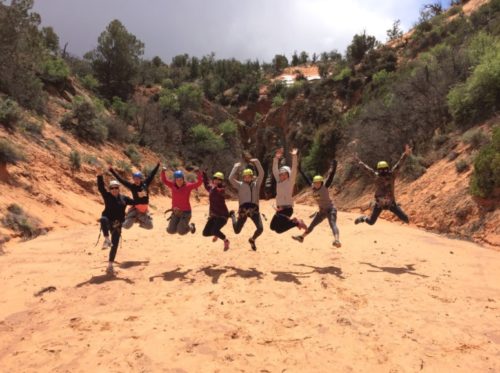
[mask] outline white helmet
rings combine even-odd
[[[286,173],[290,176],[291,172],[291,171],[290,167],[286,166],[284,166],[279,169],[279,174]]]
[[[120,185],[120,183],[116,180],[111,180],[109,184],[109,187],[119,187]]]

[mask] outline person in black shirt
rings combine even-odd
[[[153,180],[159,168],[160,164],[159,161],[156,166],[145,179],[141,172],[135,172],[132,176],[133,182],[131,183],[120,177],[112,167],[109,168],[110,173],[124,186],[132,192],[134,202],[134,206],[127,213],[124,221],[122,225],[123,228],[127,229],[131,228],[134,223],[138,221],[140,227],[148,230],[153,228],[153,224],[151,216],[148,214],[149,200],[149,186]]]
[[[122,224],[125,218],[125,210],[127,205],[134,205],[134,201],[130,198],[120,194],[120,185],[118,181],[112,180],[109,184],[109,192],[105,187],[102,172],[99,172],[97,179],[97,183],[98,189],[104,201],[105,207],[100,220],[101,227],[105,239],[103,248],[110,248],[109,259],[107,271],[109,274],[113,273],[113,263],[115,259],[120,238]],[[111,240],[108,238],[111,232]]]

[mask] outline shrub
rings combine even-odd
[[[98,89],[99,84],[98,80],[91,74],[86,74],[86,75],[80,78],[80,81],[84,88],[85,88],[91,91],[96,91],[97,87]]]
[[[200,108],[203,96],[203,91],[196,84],[188,83],[183,83],[176,91],[178,100],[181,110],[191,109],[192,110],[196,110]]]
[[[457,173],[462,173],[468,170],[469,169],[469,165],[467,161],[463,160],[460,160],[456,161],[455,165]]]
[[[72,110],[71,112],[66,114],[61,121],[61,127],[65,130],[69,131],[79,138],[90,143],[100,144],[106,140],[108,133],[107,127],[101,121],[94,105],[90,102],[82,98],[75,97]]]
[[[411,180],[416,180],[425,173],[426,169],[422,164],[423,160],[422,157],[411,154],[406,160],[403,166],[403,171],[404,175],[408,177]]]
[[[69,158],[71,170],[76,171],[81,169],[81,157],[80,153],[76,150],[72,150],[69,154]]]
[[[283,105],[285,100],[283,98],[281,95],[276,95],[278,96],[273,97],[272,102],[272,106],[273,108],[277,108]]]
[[[437,134],[433,136],[432,141],[431,139],[434,148],[436,149],[440,147],[444,144],[449,140],[449,136],[445,134]]]
[[[16,101],[8,98],[6,99],[0,99],[0,123],[8,130],[15,130],[18,122],[21,116],[21,112],[19,106]]]
[[[83,162],[92,166],[96,166],[101,164],[100,163],[98,159],[94,155],[88,154],[84,154],[82,158],[83,158]]]
[[[66,81],[70,73],[69,68],[65,62],[65,61],[58,57],[48,57],[42,62],[41,67],[41,76],[42,80],[47,82],[54,83],[60,83]]]
[[[22,126],[24,131],[27,133],[37,137],[41,137],[42,135],[43,130],[44,126],[43,123],[39,123],[31,121],[26,121]]]
[[[349,67],[345,67],[336,75],[333,78],[334,81],[342,81],[347,78],[351,76],[352,72],[350,68]]]
[[[132,171],[131,165],[127,162],[123,160],[118,160],[116,163],[117,168],[120,170],[121,170],[126,173],[131,173]]]
[[[476,128],[468,131],[463,134],[462,138],[463,142],[467,144],[473,149],[477,149],[488,142],[489,138],[487,134],[482,130],[480,128]]]
[[[112,102],[111,107],[120,118],[126,121],[128,121],[132,120],[137,109],[136,110],[135,106],[127,102],[125,102],[118,97],[114,96]]]
[[[12,204],[7,207],[7,213],[2,220],[2,224],[6,227],[20,233],[21,237],[25,239],[32,239],[42,234],[46,233],[44,229],[41,228],[39,220],[33,217],[28,215],[18,204]]]
[[[471,193],[476,196],[485,197],[495,196],[500,186],[500,126],[496,126],[493,130],[492,142],[484,146],[474,160],[474,171],[471,180]]]
[[[178,98],[174,91],[169,89],[162,89],[159,99],[159,104],[162,110],[166,111],[167,112],[176,113],[180,111],[180,106]]]
[[[138,151],[136,147],[130,143],[124,151],[125,155],[131,160],[132,164],[136,165],[137,166],[139,165],[142,159],[141,155]]]
[[[18,147],[8,140],[0,139],[0,164],[17,164],[18,162],[25,161],[26,159],[22,151]]]
[[[130,134],[128,126],[124,121],[119,118],[111,117],[107,117],[102,121],[107,128],[108,134],[108,139],[111,141],[115,141],[121,143],[125,142],[130,140]]]
[[[223,150],[225,146],[224,140],[220,137],[215,134],[212,129],[203,124],[199,124],[194,126],[190,131],[193,142],[192,143],[192,152],[199,156],[203,156],[207,153],[215,153]]]
[[[226,137],[234,137],[237,133],[238,128],[237,124],[230,120],[226,120],[218,125],[218,130]]]

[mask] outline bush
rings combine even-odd
[[[117,168],[122,171],[126,173],[131,173],[132,171],[131,165],[127,162],[123,160],[118,160],[116,163]]]
[[[43,123],[39,123],[31,121],[27,121],[22,124],[22,127],[25,132],[32,135],[36,137],[41,137],[42,135],[43,130],[44,126]]]
[[[222,133],[224,137],[232,137],[236,136],[238,129],[238,128],[237,124],[230,120],[226,120],[218,125],[218,130]]]
[[[86,74],[86,75],[80,78],[80,81],[84,88],[85,88],[91,91],[96,91],[97,87],[98,89],[99,84],[98,80],[91,74]]]
[[[140,163],[142,159],[142,157],[140,153],[138,152],[137,148],[133,145],[128,145],[124,152],[131,161],[133,165],[138,166]]]
[[[107,128],[108,134],[108,139],[111,141],[115,141],[119,143],[126,142],[130,140],[130,134],[128,126],[124,121],[118,118],[112,117],[107,117],[102,121]]]
[[[12,131],[16,129],[16,126],[21,116],[21,112],[19,106],[16,101],[8,98],[6,99],[0,99],[0,123],[8,130]]]
[[[42,62],[41,67],[41,80],[52,83],[60,83],[66,81],[69,75],[70,71],[65,61],[58,57],[48,57]]]
[[[102,122],[101,118],[100,118],[94,105],[90,102],[80,97],[75,97],[72,110],[71,112],[66,114],[61,121],[61,127],[65,130],[69,131],[79,138],[90,143],[98,144],[102,143],[106,140],[108,133],[107,127]]]
[[[128,121],[132,120],[136,111],[137,110],[135,106],[127,102],[125,102],[118,97],[114,96],[112,102],[111,107],[120,118],[126,121]]]
[[[6,227],[20,233],[21,237],[25,239],[32,239],[47,232],[44,229],[40,228],[40,224],[39,220],[33,217],[28,215],[18,204],[12,204],[7,207],[7,213],[2,220],[2,224]]]
[[[22,151],[18,147],[8,140],[4,139],[0,139],[0,164],[17,164],[18,162],[25,161],[26,159]]]
[[[437,134],[433,136],[432,141],[431,139],[434,148],[437,149],[447,142],[449,140],[449,136],[445,134]]]
[[[176,91],[178,100],[180,107],[182,111],[189,109],[193,110],[197,110],[200,108],[203,96],[203,91],[196,84],[188,83],[183,83]]]
[[[79,152],[75,150],[72,150],[69,154],[69,156],[70,166],[73,171],[77,171],[81,169],[81,156]]]
[[[471,193],[476,196],[487,197],[496,196],[500,187],[500,126],[496,126],[493,130],[493,135],[491,143],[483,147],[474,160],[474,171],[471,180]]]
[[[422,157],[411,154],[406,160],[403,166],[403,174],[411,180],[416,180],[426,172],[426,168],[422,164],[423,160]]]
[[[180,105],[177,96],[173,90],[167,89],[162,89],[159,99],[159,104],[162,110],[167,111],[165,112],[178,113],[180,110]]]
[[[463,134],[462,139],[464,143],[468,145],[473,149],[477,149],[488,142],[489,138],[487,134],[482,130],[480,128],[476,128],[468,131]]]
[[[350,68],[349,67],[345,67],[336,75],[333,78],[334,81],[342,81],[347,78],[351,76],[352,72]]]
[[[457,161],[456,161],[455,165],[457,173],[462,173],[468,170],[469,168],[469,164],[464,160],[459,160]]]
[[[278,96],[273,97],[272,102],[272,106],[273,108],[277,108],[283,105],[285,100],[283,98],[281,95],[276,95]]]
[[[198,156],[202,157],[207,155],[207,153],[212,154],[219,152],[223,150],[225,146],[224,140],[220,137],[215,134],[212,129],[202,124],[198,124],[190,130],[192,141],[192,147],[191,151]]]
[[[88,154],[84,154],[83,157],[83,162],[92,166],[97,166],[101,164],[99,160],[94,155]]]

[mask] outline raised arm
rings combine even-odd
[[[291,173],[290,178],[293,184],[295,184],[297,175],[298,164],[298,160],[297,149],[293,149],[291,153],[292,155],[292,160]]]
[[[210,193],[211,189],[209,182],[208,177],[205,171],[203,171],[203,182],[204,186],[208,193],[209,191]]]
[[[110,173],[123,185],[127,188],[130,189],[134,186],[129,182],[120,177],[112,167],[110,167],[109,170]]]
[[[411,153],[412,151],[411,147],[407,144],[406,146],[405,144],[405,150],[402,154],[400,158],[394,166],[393,165],[392,172],[394,172],[398,171],[406,159]]]
[[[275,156],[273,159],[272,170],[273,175],[277,183],[278,181],[279,183],[279,167],[278,169],[279,158]]]
[[[255,158],[253,160],[252,158],[252,163],[255,164],[258,173],[256,181],[256,183],[259,187],[261,185],[264,179],[265,173],[263,168],[259,160]]]
[[[166,174],[166,169],[163,169],[161,173],[160,174],[161,181],[168,187],[171,188],[173,188],[174,184],[173,182],[167,179]]]
[[[149,185],[153,180],[160,166],[160,165],[159,161],[156,166],[147,177],[145,181],[146,187],[150,186]]]
[[[376,176],[377,174],[375,170],[374,170],[369,166],[363,162],[362,162],[360,158],[356,155],[355,158],[358,163],[358,165],[362,167],[363,170],[373,176]]]
[[[236,179],[236,176],[241,165],[241,163],[235,163],[235,165],[233,167],[229,176],[229,182],[236,188],[238,188],[240,186],[241,182]]]
[[[188,183],[187,186],[191,190],[199,188],[202,185],[203,181],[203,173],[199,170],[197,173],[197,181],[193,183]]]
[[[330,187],[333,181],[336,171],[338,162],[335,160],[333,160],[330,167],[326,182],[325,181],[325,185],[328,189]]]
[[[100,193],[103,197],[107,194],[107,190],[105,189],[103,175],[101,174],[97,176],[97,183],[98,189]]]

